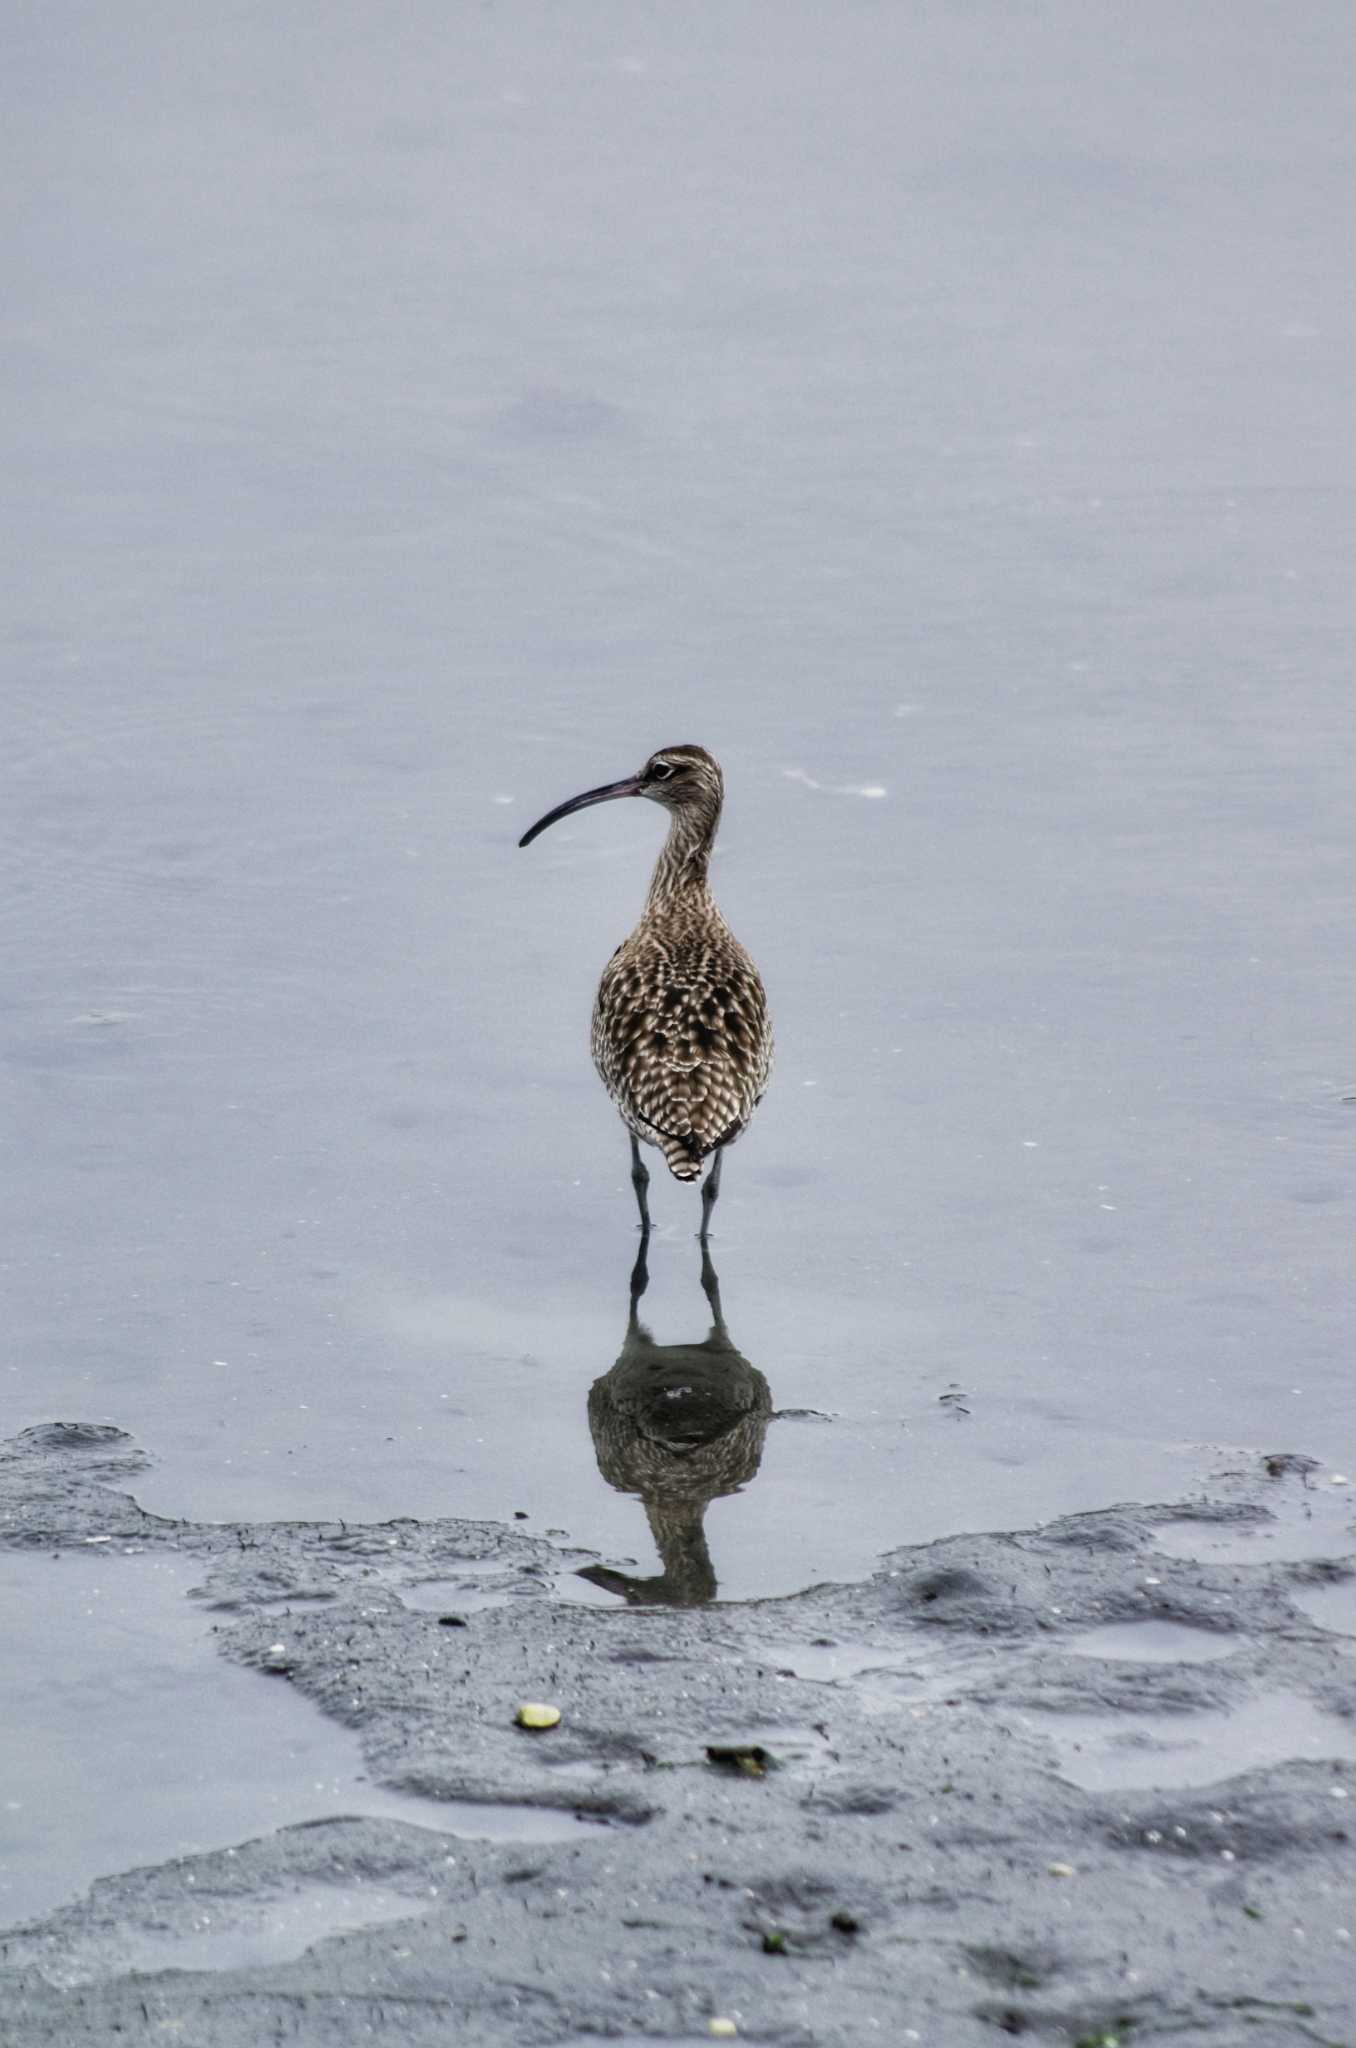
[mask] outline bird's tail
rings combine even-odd
[[[678,1137],[666,1133],[660,1135],[660,1143],[668,1168],[673,1176],[683,1182],[693,1182],[700,1178],[702,1169],[702,1156],[700,1139],[694,1132]]]

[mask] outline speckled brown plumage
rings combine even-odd
[[[710,893],[707,868],[723,805],[721,768],[704,748],[688,744],[661,749],[637,776],[570,800],[538,822],[521,844],[575,808],[625,795],[643,795],[670,811],[670,833],[656,865],[640,921],[607,964],[593,1012],[592,1049],[597,1070],[633,1138],[661,1149],[671,1173],[680,1181],[696,1181],[709,1158],[716,1162],[706,1193],[708,1206],[716,1191],[720,1153],[743,1132],[768,1082],[772,1059],[772,1034],[763,985],[753,961],[726,924]],[[644,1169],[637,1164],[637,1189],[646,1221]]]

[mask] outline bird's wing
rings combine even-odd
[[[594,1021],[594,1053],[604,1082],[624,1113],[652,1132],[675,1172],[688,1160],[693,1178],[704,1155],[733,1138],[748,1119],[766,1083],[770,1051],[765,994],[751,962],[733,950],[693,962],[660,946],[619,948],[600,985]]]

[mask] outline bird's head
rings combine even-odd
[[[518,845],[524,847],[555,822],[580,809],[620,797],[645,797],[667,809],[704,825],[709,819],[712,829],[720,811],[724,785],[719,765],[704,748],[690,743],[662,748],[651,756],[637,775],[585,792],[561,804],[539,819],[521,838]]]

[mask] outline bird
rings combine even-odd
[[[709,890],[708,867],[724,801],[721,766],[703,746],[686,744],[661,748],[636,775],[579,794],[546,813],[520,837],[524,848],[552,825],[583,808],[622,798],[643,798],[665,808],[671,821],[638,923],[608,961],[599,985],[592,1016],[592,1056],[601,1079],[630,1134],[633,1178],[643,1234],[649,1231],[648,1176],[639,1146],[657,1147],[676,1180],[693,1184],[710,1161],[701,1196],[701,1241],[707,1240],[725,1150],[745,1131],[769,1081],[774,1045],[766,995],[757,967],[725,922]]]

